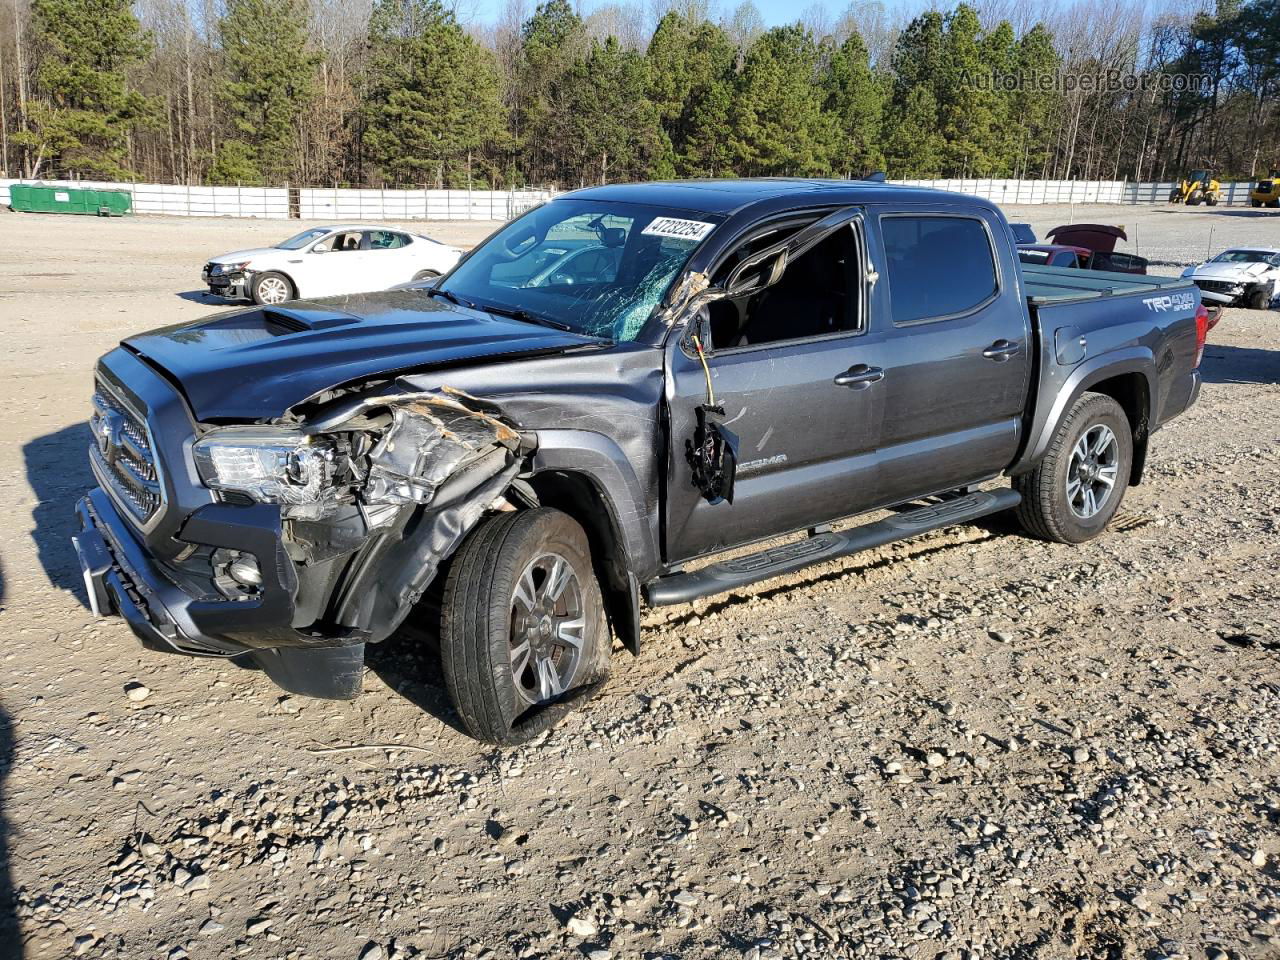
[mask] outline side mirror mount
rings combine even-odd
[[[683,350],[690,358],[698,359],[700,352],[702,357],[711,357],[714,353],[713,339],[710,318],[710,312],[707,306],[703,305],[691,316],[685,328],[681,341],[681,346]]]

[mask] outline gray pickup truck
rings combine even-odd
[[[93,609],[123,616],[147,647],[192,655],[251,658],[286,690],[322,697],[353,697],[360,691],[365,649],[412,623],[412,635],[438,639],[443,674],[463,725],[479,739],[513,744],[544,729],[604,681],[615,640],[639,654],[641,606],[682,603],[1012,507],[1031,535],[1076,544],[1100,534],[1142,472],[1152,432],[1196,401],[1207,317],[1192,281],[1022,266],[1001,211],[973,197],[859,181],[752,180],[606,186],[567,194],[502,227],[440,281],[384,293],[238,310],[128,338],[98,364],[89,455],[98,484],[80,503],[76,543]]]

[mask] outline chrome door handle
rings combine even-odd
[[[844,372],[836,376],[833,381],[835,385],[859,389],[864,388],[883,379],[885,373],[881,368],[869,366],[865,364],[856,364]]]
[[[997,341],[983,351],[983,357],[1000,362],[1006,361],[1018,353],[1021,345],[1016,342],[1002,339]]]

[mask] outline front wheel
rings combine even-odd
[[[1046,454],[1034,471],[1014,478],[1014,486],[1023,497],[1016,514],[1025,531],[1043,539],[1065,543],[1081,543],[1100,535],[1119,507],[1129,480],[1133,459],[1131,427],[1123,409],[1109,396],[1087,392],[1079,398],[1057,428]]]
[[[1268,288],[1255,288],[1247,294],[1245,301],[1245,305],[1248,309],[1259,310],[1265,310],[1269,308],[1270,304],[1270,292]]]
[[[294,292],[292,284],[288,278],[279,272],[265,272],[255,278],[252,286],[251,293],[254,302],[260,305],[276,305],[294,298]]]
[[[1208,194],[1205,198],[1206,205],[1211,206],[1215,206],[1219,203],[1217,196],[1212,194]]]
[[[468,732],[480,740],[507,745],[523,742],[555,724],[576,702],[593,693],[607,675],[611,641],[586,536],[578,522],[558,510],[539,508],[496,515],[474,531],[452,559],[444,591],[440,633],[443,674],[455,707]]]
[[[438,271],[427,269],[423,269],[414,274],[411,282],[417,282],[440,277],[441,275]]]

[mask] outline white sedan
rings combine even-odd
[[[211,294],[228,299],[247,298],[259,304],[274,304],[303,297],[308,299],[381,290],[397,284],[442,275],[453,267],[463,251],[423,236],[388,227],[360,225],[339,225],[308,229],[272,247],[241,250],[212,258],[202,270],[202,279]]]
[[[1228,249],[1207,262],[1185,270],[1182,277],[1191,279],[1200,287],[1203,300],[1227,306],[1237,305],[1255,309],[1267,309],[1272,301],[1280,297],[1280,249],[1251,247]]]

